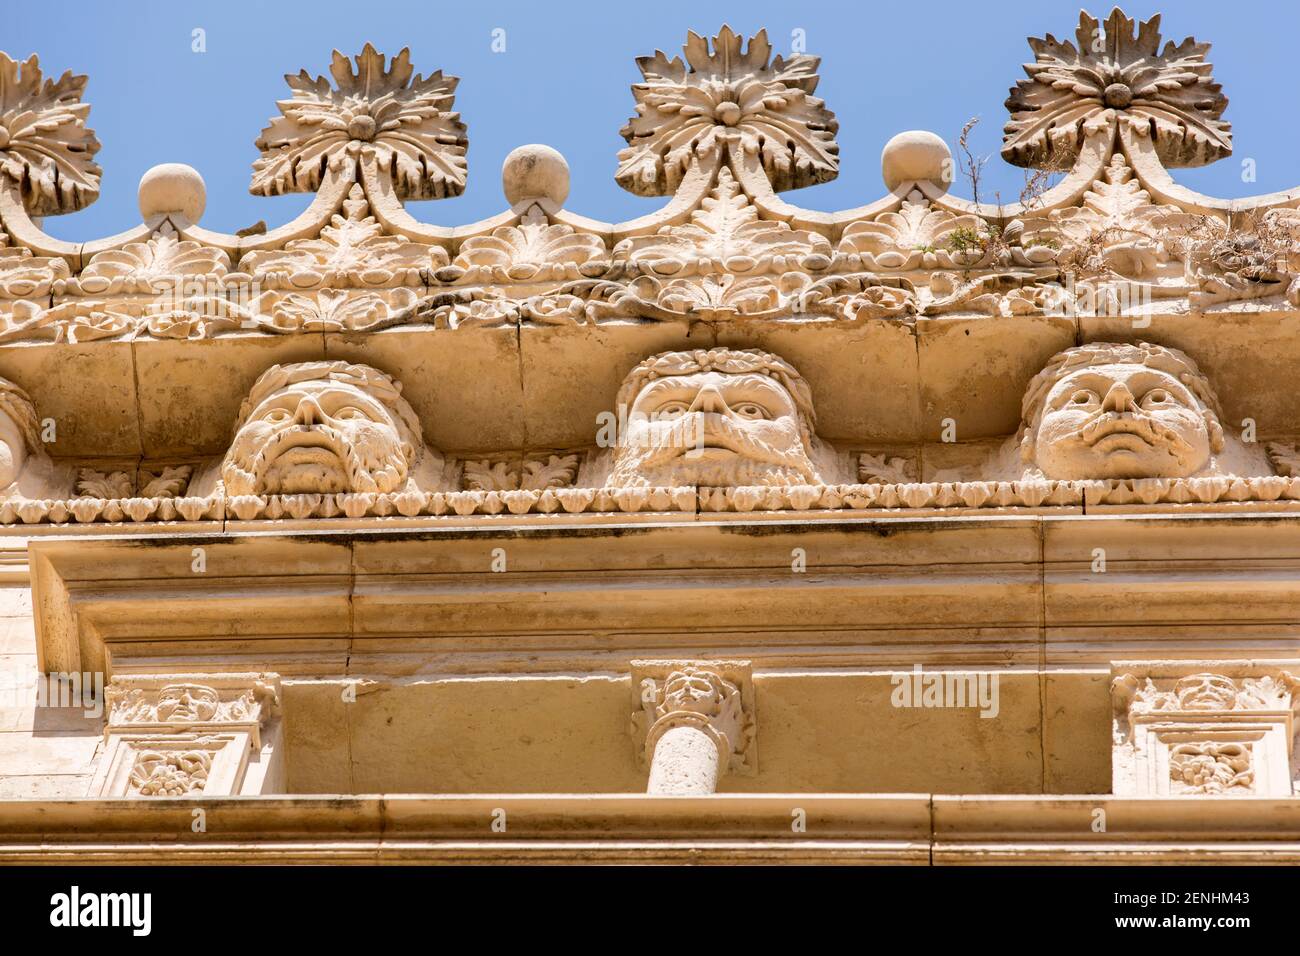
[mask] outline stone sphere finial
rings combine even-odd
[[[503,163],[502,174],[503,189],[507,200],[512,206],[524,200],[546,199],[561,207],[569,194],[570,177],[568,164],[563,155],[551,147],[540,144],[531,144],[518,147],[510,152]]]
[[[928,181],[946,191],[950,186],[953,173],[952,156],[950,149],[941,137],[932,132],[923,130],[912,130],[899,133],[889,140],[882,151],[881,160],[882,174],[886,187],[892,191],[900,184],[911,180]]]
[[[200,219],[206,206],[206,187],[202,177],[193,167],[178,163],[167,163],[152,167],[142,176],[138,190],[138,202],[141,213],[145,221],[160,214],[179,214],[190,224],[196,224]]]

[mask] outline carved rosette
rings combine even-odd
[[[1087,124],[1122,118],[1138,135],[1151,136],[1156,153],[1167,167],[1201,166],[1231,154],[1230,124],[1219,119],[1228,102],[1212,75],[1212,65],[1205,60],[1210,45],[1188,38],[1177,44],[1170,41],[1160,50],[1159,14],[1139,25],[1116,7],[1103,24],[1086,12],[1081,12],[1075,43],[1052,36],[1028,39],[1036,60],[1024,66],[1027,77],[1012,88],[1006,106],[1012,115],[1004,130],[1003,158],[1014,164],[1036,168],[1065,168],[1077,157]]]
[[[837,122],[822,100],[814,96],[819,58],[803,54],[774,58],[764,30],[746,41],[725,25],[711,41],[690,31],[684,48],[685,62],[678,56],[670,60],[662,51],[636,60],[645,80],[632,87],[638,110],[621,132],[630,145],[620,152],[616,179],[625,189],[641,195],[673,194],[696,157],[713,154],[723,145],[758,156],[774,190],[788,190],[831,180],[838,174]]]
[[[698,731],[714,742],[719,770],[749,775],[756,771],[755,714],[751,668],[748,662],[722,661],[633,661],[632,679],[638,702],[632,717],[632,730],[641,762],[649,766],[654,762],[659,742],[673,729],[685,727]]]
[[[1293,789],[1290,765],[1300,701],[1300,680],[1292,670],[1261,662],[1137,662],[1113,665],[1112,694],[1114,705],[1114,792],[1118,795],[1187,796],[1291,796]]]
[[[353,60],[334,50],[330,71],[333,82],[321,75],[313,79],[306,70],[285,77],[293,96],[277,103],[282,115],[271,120],[255,144],[263,153],[254,164],[251,192],[266,195],[318,190],[324,169],[338,171],[358,159],[373,159],[379,168],[392,170],[394,190],[399,198],[412,200],[431,199],[460,195],[466,183],[466,128],[452,108],[458,79],[436,72],[426,79],[412,71],[408,48],[389,60],[368,43]]]

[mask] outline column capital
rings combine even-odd
[[[755,774],[757,762],[755,710],[751,663],[747,661],[721,660],[639,660],[631,662],[632,687],[636,695],[632,717],[632,730],[640,763],[649,765],[659,739],[671,728],[691,725],[712,737],[722,758],[721,771],[749,775]]]

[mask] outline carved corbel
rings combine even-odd
[[[1113,734],[1113,793],[1122,796],[1292,796],[1292,762],[1300,686],[1294,666],[1285,669],[1277,662],[1180,662],[1128,662],[1112,666]]]
[[[750,662],[726,661],[633,661],[632,682],[637,698],[632,717],[632,729],[641,763],[649,767],[647,793],[662,795],[702,795],[716,792],[718,780],[726,771],[750,776],[756,771],[755,710]]]
[[[263,673],[145,675],[113,677],[106,691],[107,712],[104,751],[88,795],[94,797],[136,798],[162,796],[212,797],[283,792],[283,751],[279,719],[280,684],[278,675]]]

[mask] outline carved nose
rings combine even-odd
[[[299,402],[294,419],[299,425],[310,426],[316,424],[324,417],[324,413],[314,398],[306,396]]]
[[[715,387],[707,386],[699,391],[689,410],[693,412],[720,413],[727,411],[727,405],[720,392]]]
[[[1102,403],[1102,411],[1122,413],[1135,409],[1135,398],[1125,384],[1121,382],[1115,382],[1107,392]]]

